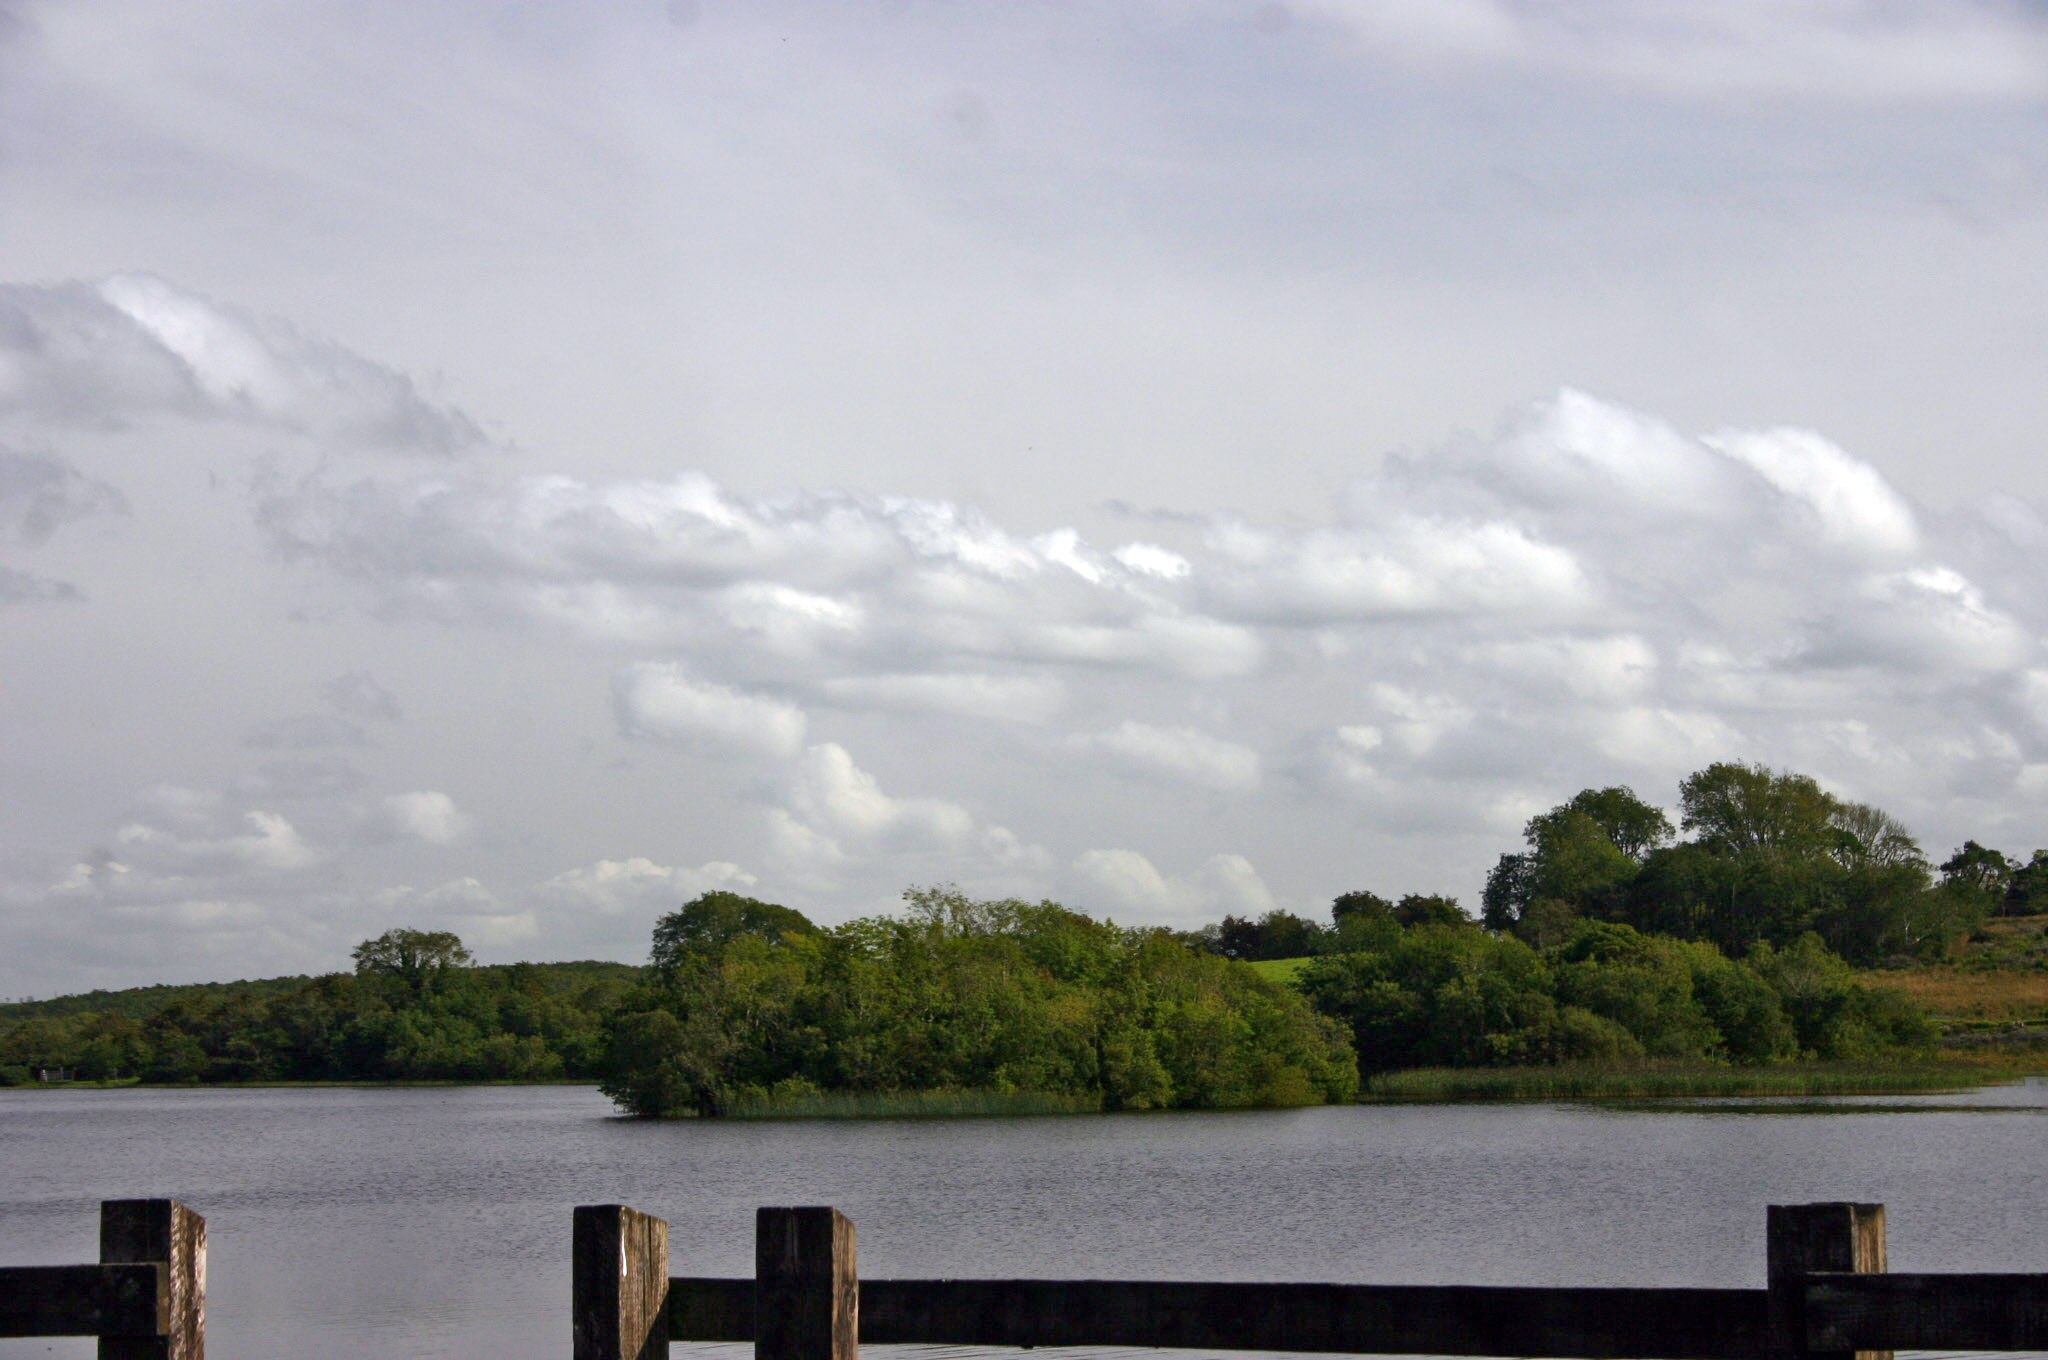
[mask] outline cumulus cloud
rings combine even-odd
[[[990,662],[1078,666],[1211,678],[1243,675],[1259,665],[1264,649],[1254,631],[1189,607],[1185,578],[1161,553],[1100,553],[1069,529],[1023,538],[998,528],[977,510],[941,500],[812,492],[776,497],[741,497],[698,472],[668,480],[589,483],[560,476],[497,480],[479,474],[342,481],[313,477],[268,488],[259,511],[276,547],[290,558],[320,562],[373,590],[383,608],[488,622],[538,620],[596,640],[693,643],[716,633],[766,660],[880,674],[971,671]]]
[[[424,889],[411,885],[399,885],[379,892],[372,900],[383,919],[405,921],[418,925],[450,929],[472,945],[498,946],[515,945],[530,940],[539,932],[537,912],[507,901],[474,876],[461,876]]]
[[[247,871],[287,871],[307,867],[318,855],[286,817],[269,811],[249,811],[242,816],[244,831],[220,835],[188,834],[139,821],[123,825],[114,837],[114,854],[119,857],[101,865],[123,878],[140,869],[176,874],[217,874]]]
[[[816,876],[871,869],[881,864],[964,881],[993,881],[998,877],[1037,874],[1049,864],[1046,852],[1002,826],[982,822],[960,804],[940,797],[891,795],[837,743],[824,743],[808,747],[791,772],[784,802],[767,810],[771,848],[780,860],[802,874]]]
[[[1916,520],[1910,505],[1875,469],[1810,430],[1782,429],[1739,431],[1707,436],[1703,442],[1756,471],[1773,488],[1810,514],[1820,538],[1831,544],[1881,557],[1909,554],[1920,543]]]
[[[382,829],[388,834],[436,845],[450,845],[466,835],[474,827],[473,819],[459,809],[454,800],[446,793],[432,790],[420,790],[387,796],[380,805]]]
[[[1505,521],[1477,522],[1399,515],[1363,529],[1284,533],[1225,522],[1212,531],[1211,544],[1217,555],[1214,578],[1205,589],[1224,613],[1261,622],[1300,624],[1360,623],[1405,617],[1501,613],[1570,617],[1591,603],[1591,589],[1572,553]]]
[[[1254,749],[1189,727],[1164,727],[1128,720],[1110,729],[1075,738],[1077,748],[1101,755],[1120,768],[1143,776],[1225,792],[1255,792],[1260,782],[1260,757]]]
[[[1072,865],[1083,889],[1083,899],[1093,906],[1099,899],[1102,909],[1145,921],[1186,924],[1229,914],[1256,916],[1275,909],[1277,902],[1249,860],[1238,854],[1216,854],[1188,874],[1169,876],[1161,873],[1147,857],[1136,851],[1118,848],[1086,850]]]
[[[619,672],[613,679],[614,709],[620,731],[629,737],[673,743],[718,751],[785,757],[795,754],[803,740],[807,721],[801,709],[780,701],[693,679],[681,665],[674,663],[642,663]]]
[[[539,885],[539,894],[553,904],[611,915],[650,915],[672,910],[684,902],[711,890],[744,891],[757,886],[758,878],[732,862],[714,861],[693,868],[662,865],[641,855],[622,860],[600,860],[556,875]]]
[[[424,783],[473,788],[422,769],[378,787],[357,767],[400,756],[371,740],[406,715],[365,659],[312,670],[316,711],[255,707],[243,768],[184,802],[160,789],[96,846],[0,876],[10,903],[75,902],[232,931],[357,930],[363,903],[469,923],[489,937],[638,953],[646,918],[712,886],[754,890],[824,914],[870,909],[917,881],[1029,896],[1059,893],[1130,919],[1183,923],[1271,909],[1263,864],[1287,900],[1328,900],[1362,856],[1403,866],[1397,887],[1470,893],[1528,816],[1588,784],[1627,781],[1654,798],[1708,760],[1736,758],[1799,766],[1908,820],[1976,818],[1964,835],[2022,829],[2048,762],[2048,611],[2034,586],[2048,566],[2048,519],[2012,496],[1937,515],[1916,504],[1853,451],[1815,432],[1774,427],[1693,432],[1610,400],[1567,389],[1509,413],[1493,430],[1403,452],[1339,490],[1325,514],[1259,522],[1238,514],[1102,510],[1094,528],[1009,523],[955,501],[840,491],[746,495],[701,472],[652,479],[527,475],[490,462],[354,464],[263,484],[254,503],[263,530],[320,588],[426,640],[478,629],[581,702],[579,790],[624,788],[640,810],[669,767],[660,759],[603,763],[611,733],[714,757],[688,860],[627,850],[674,844],[652,816],[574,851],[491,805],[492,861],[446,862],[475,845],[469,813]],[[17,462],[6,543],[18,547],[109,508],[63,469]],[[1080,762],[1148,782],[1146,797],[1080,805],[1066,790]],[[478,877],[370,895],[422,859]]]
[[[448,456],[478,445],[484,437],[467,415],[429,401],[405,375],[273,319],[254,317],[147,275],[118,275],[96,282],[75,281],[52,285],[0,284],[0,416],[26,416],[48,425],[107,426],[166,416],[229,420],[330,436],[403,453]]]

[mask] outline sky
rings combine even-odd
[[[1526,820],[1585,787],[1621,784],[1670,809],[1681,777],[1718,759],[1796,770],[1905,819],[1937,863],[1967,836],[2022,855],[2048,839],[2048,6],[2037,0],[1581,0],[1168,0],[970,5],[931,0],[504,2],[0,0],[0,996],[345,969],[352,945],[395,925],[456,931],[482,960],[644,957],[655,917],[712,888],[785,902],[826,923],[889,910],[916,884],[1056,901],[1127,924],[1181,926],[1279,907],[1317,915],[1342,891],[1477,893]]]

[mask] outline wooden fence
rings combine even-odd
[[[1013,1346],[1159,1347],[1371,1354],[1718,1360],[1788,1357],[1884,1360],[1892,1349],[2048,1350],[2048,1274],[1886,1274],[1883,1206],[1829,1202],[1768,1209],[1764,1289],[1593,1288],[1024,1280],[858,1280],[853,1223],[831,1208],[761,1208],[757,1215],[754,1278],[670,1277],[667,1223],[619,1204],[576,1208],[573,1243],[573,1353],[576,1360],[663,1360],[670,1341],[753,1342],[757,1360],[856,1360],[859,1342]]]
[[[1011,1346],[1163,1347],[1312,1352],[1688,1360],[1880,1360],[1893,1349],[2048,1350],[2048,1274],[1886,1274],[1884,1212],[1880,1205],[1830,1203],[1769,1208],[1764,1289],[1666,1289],[1020,1280],[858,1280],[853,1223],[831,1208],[763,1208],[757,1212],[755,1275],[749,1279],[670,1277],[667,1224],[623,1205],[589,1206],[574,1210],[572,1335],[575,1360],[663,1360],[670,1341],[753,1342],[758,1360],[856,1360],[859,1342]],[[0,1268],[0,1337],[96,1335],[100,1360],[204,1360],[206,1221],[175,1200],[104,1202],[98,1265]]]
[[[204,1360],[206,1221],[177,1201],[165,1199],[105,1201],[101,1207],[99,1265],[0,1267],[0,1337],[96,1336],[100,1360]]]

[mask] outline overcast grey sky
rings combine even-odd
[[[1130,923],[1188,923],[1281,905],[1318,913],[1342,890],[1475,892],[1526,817],[1589,785],[1623,782],[1668,807],[1680,775],[1718,758],[1792,767],[1906,818],[1938,860],[1967,835],[2019,852],[2048,842],[2048,381],[2048,8],[2035,1],[1302,0],[1298,3],[303,3],[16,0],[0,16],[0,995],[342,968],[352,943],[397,923],[456,930],[486,959],[642,956],[653,917],[705,887],[736,887],[832,920],[885,908],[911,883],[1050,897]]]

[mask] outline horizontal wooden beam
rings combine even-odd
[[[1805,1285],[1805,1328],[1810,1349],[1828,1351],[1930,1349],[2009,1350],[2048,1350],[2048,1274],[1808,1274]]]
[[[752,1279],[674,1277],[670,1279],[667,1296],[667,1330],[670,1341],[727,1342],[752,1342],[755,1335],[755,1283]]]
[[[1561,1288],[1007,1280],[865,1280],[859,1285],[859,1338],[866,1343],[1010,1346],[1117,1346],[1381,1354],[1611,1358],[1654,1357],[1658,1360],[1747,1360],[1762,1352],[1768,1326],[1763,1290]],[[669,1283],[670,1340],[748,1341],[755,1335],[751,1280],[676,1278]]]
[[[11,1267],[0,1268],[0,1337],[91,1336],[143,1337],[164,1335],[169,1323],[170,1296],[165,1265],[133,1262],[129,1264]]]

